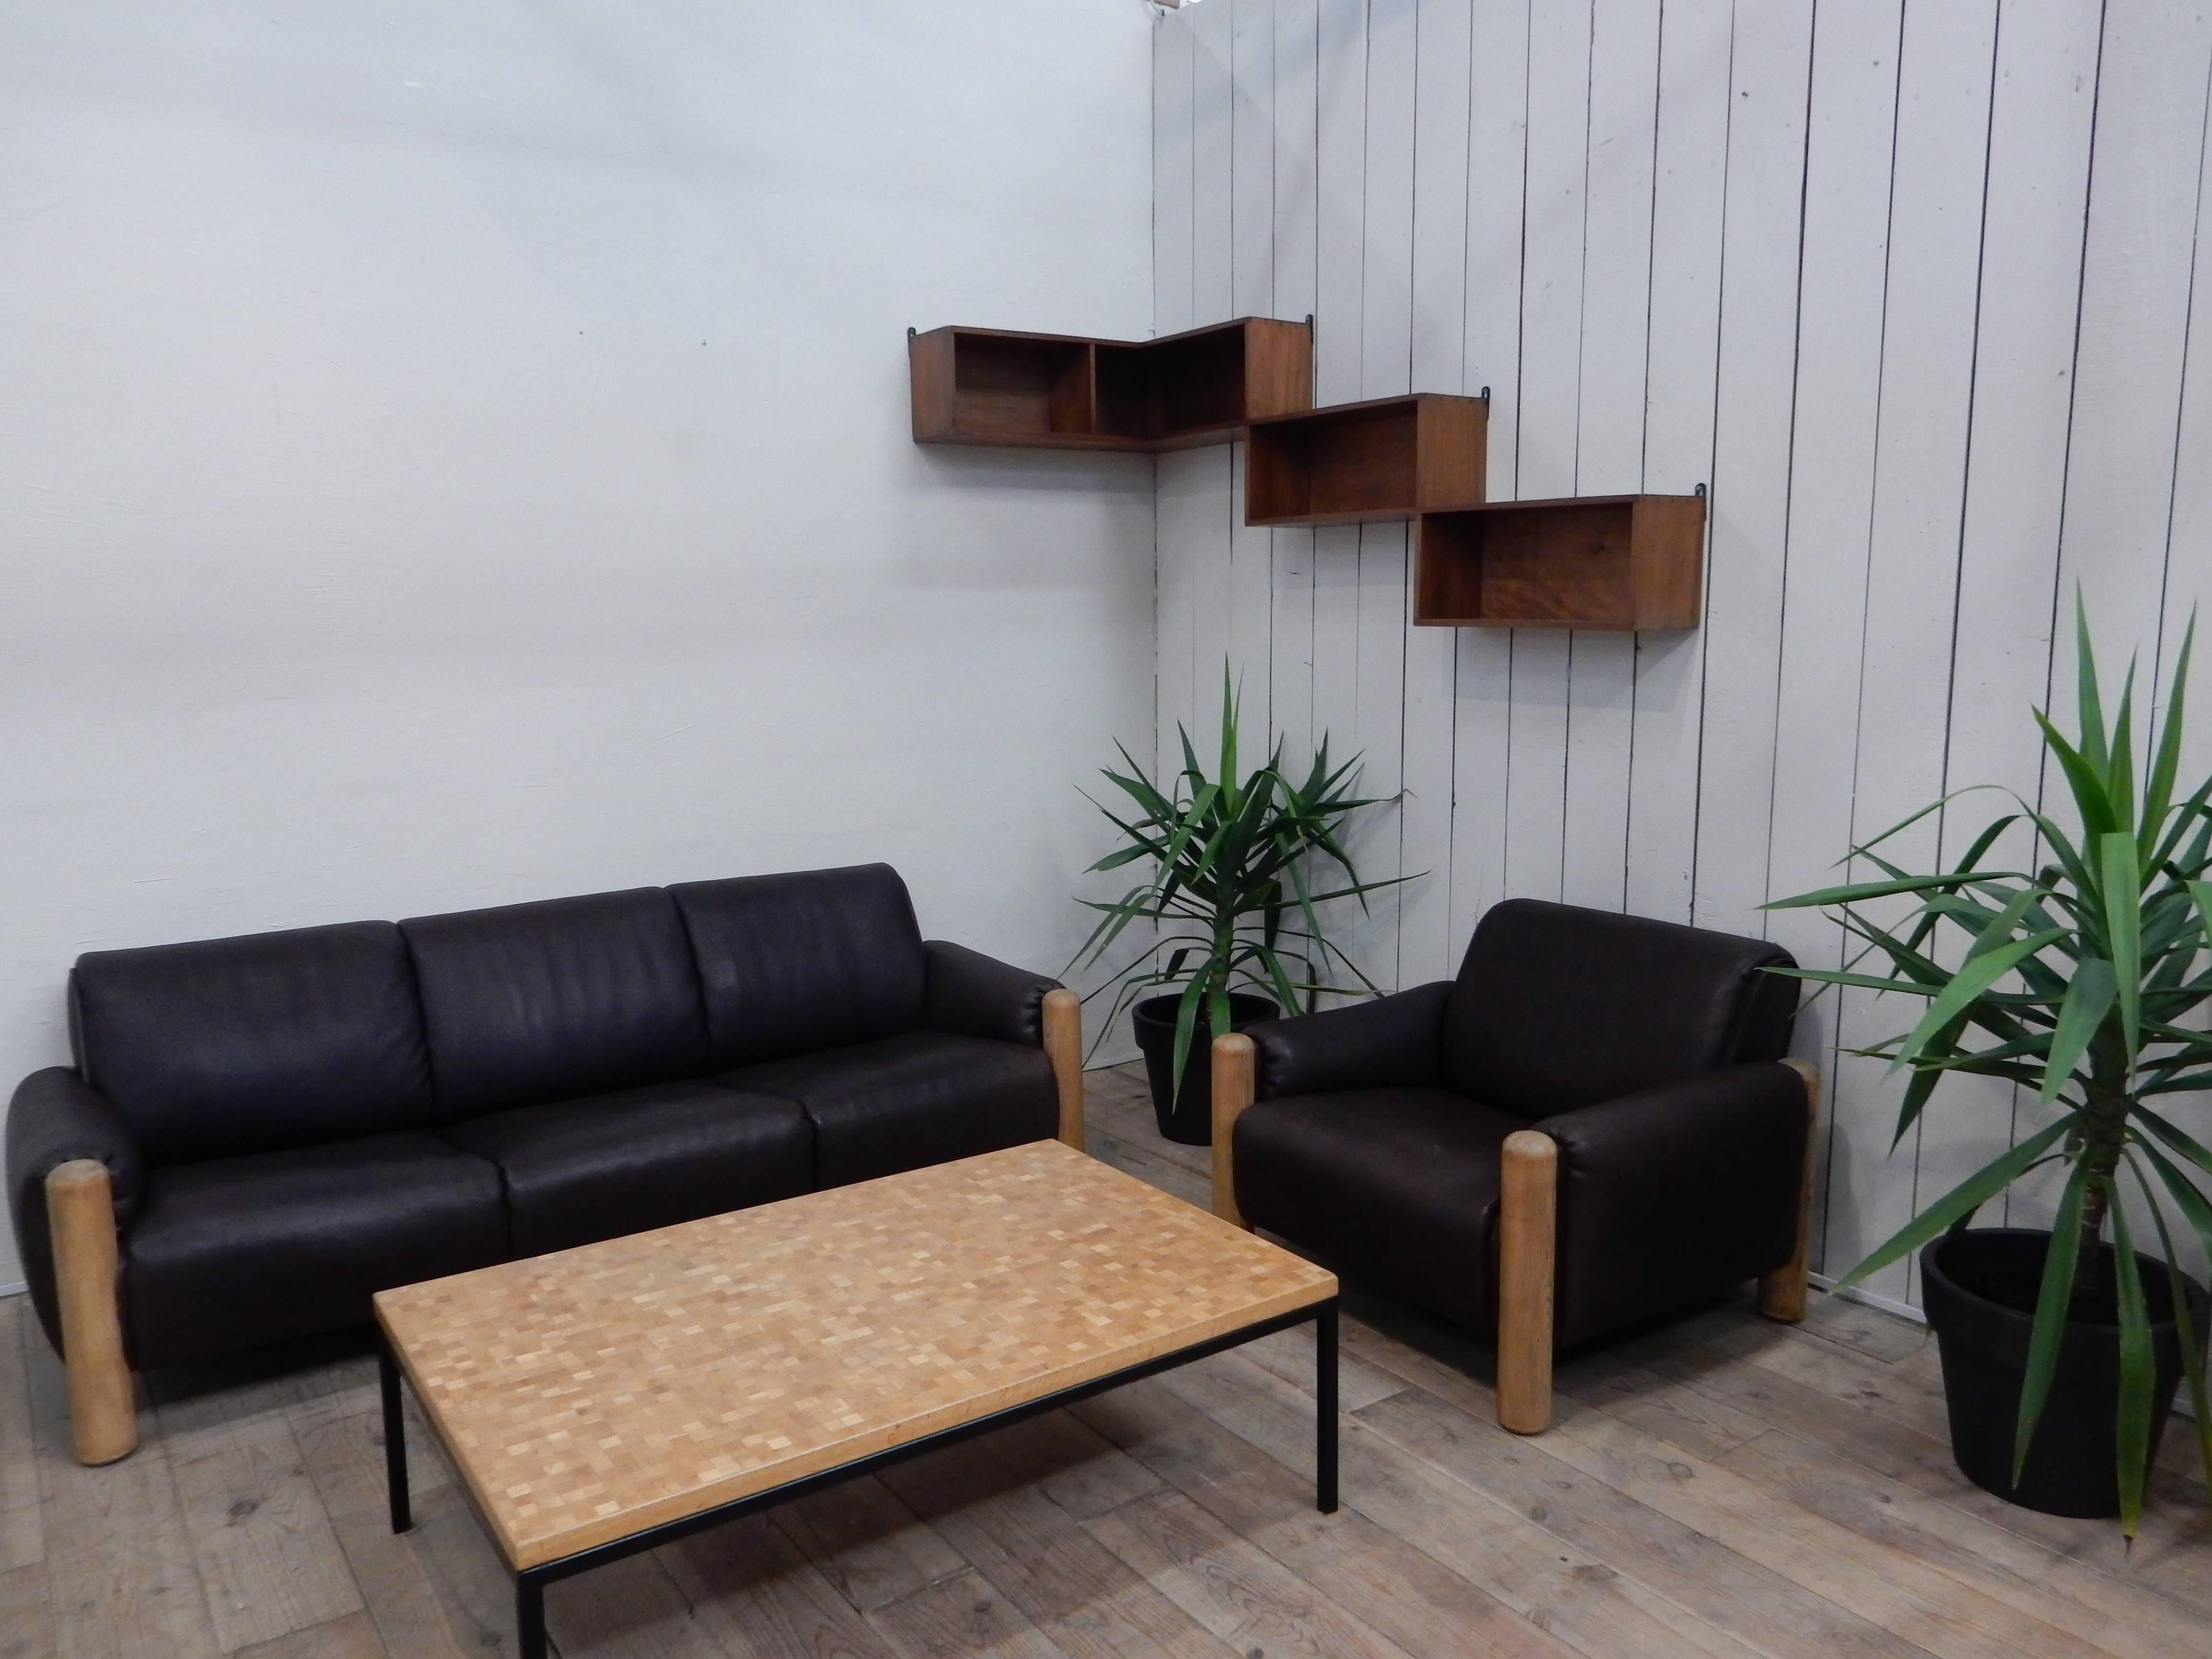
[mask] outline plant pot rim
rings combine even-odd
[[[1945,1268],[1940,1258],[1945,1247],[1963,1241],[2033,1241],[2045,1249],[2053,1236],[2049,1229],[2009,1227],[1969,1228],[1956,1233],[1946,1233],[1929,1242],[1919,1252],[1923,1273],[1938,1282],[1950,1294],[1975,1302],[1998,1316],[2025,1328],[2033,1327],[2034,1314],[2011,1307],[1964,1282]],[[2162,1277],[2172,1272],[2186,1287],[2194,1310],[2202,1310],[2206,1301],[2205,1289],[2160,1259],[2136,1248],[2138,1267]],[[2117,1321],[2085,1320],[2069,1316],[2063,1322],[2069,1331],[2108,1334],[2117,1341],[2120,1328]],[[2153,1333],[2161,1335],[2177,1331],[2177,1324],[2171,1315],[2169,1294],[2158,1299],[2167,1307],[2163,1316],[2154,1316],[2149,1322]],[[2106,1239],[2098,1248],[2108,1253],[2115,1247]],[[2094,1260],[2086,1253],[2077,1273]],[[2147,1301],[2152,1297],[2152,1285],[2145,1285]]]
[[[1239,990],[1229,994],[1233,1015],[1240,1004],[1249,1007],[1256,1004],[1275,1010],[1279,1013],[1281,1005],[1273,998],[1256,992]],[[1133,1014],[1165,1006],[1171,1007],[1180,1003],[1181,992],[1171,992],[1138,1000],[1129,1006]],[[1206,1004],[1202,1000],[1200,1005],[1200,1018],[1206,1018]]]

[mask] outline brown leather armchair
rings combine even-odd
[[[1799,982],[1764,970],[1794,964],[1774,944],[1659,921],[1535,901],[1511,900],[1492,908],[1477,929],[1456,978],[1316,1015],[1266,1023],[1213,1043],[1214,1209],[1227,1220],[1275,1233],[1331,1266],[1498,1340],[1499,1422],[1521,1433],[1548,1425],[1553,1352],[1718,1297],[1756,1278],[1762,1313],[1788,1322],[1804,1316],[1815,1072],[1786,1058]]]

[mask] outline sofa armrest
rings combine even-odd
[[[36,1312],[47,1337],[67,1366],[75,1449],[81,1462],[102,1463],[125,1455],[138,1443],[132,1386],[122,1340],[118,1298],[118,1234],[143,1198],[146,1170],[137,1137],[118,1111],[72,1069],[55,1067],[32,1073],[18,1088],[9,1107],[4,1158],[16,1240]]]
[[[1255,1097],[1265,1099],[1362,1088],[1434,1085],[1439,1077],[1443,1012],[1451,983],[1440,981],[1400,993],[1314,1014],[1264,1022],[1247,1029],[1255,1048]]]
[[[927,969],[923,1023],[931,1030],[1039,1046],[1043,1039],[1042,1003],[1046,994],[1060,987],[1057,980],[1008,964],[951,941],[926,941]]]
[[[70,1068],[51,1067],[33,1073],[17,1088],[9,1107],[6,1131],[6,1173],[15,1237],[35,1310],[50,1340],[59,1351],[60,1332],[46,1196],[46,1177],[61,1165],[80,1159],[94,1160],[107,1168],[118,1226],[127,1225],[144,1194],[145,1167],[136,1134],[115,1107]]]
[[[1799,1071],[1781,1061],[1740,1065],[1543,1119],[1529,1127],[1555,1142],[1558,1151],[1558,1340],[1564,1346],[1709,1298],[1784,1267],[1798,1252],[1810,1130],[1806,1084]]]
[[[942,1032],[1043,1047],[1051,1066],[1058,1103],[1058,1138],[1079,1152],[1085,1146],[1085,1103],[1079,999],[1050,977],[1019,969],[950,941],[926,941],[927,973],[923,1019],[927,1028]]]

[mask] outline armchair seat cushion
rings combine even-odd
[[[370,1322],[374,1291],[479,1267],[505,1259],[507,1241],[498,1169],[424,1131],[400,1131],[307,1147],[155,1168],[148,1171],[144,1201],[123,1237],[123,1299],[131,1364],[143,1370]]]
[[[1443,1089],[1400,1086],[1265,1100],[1245,1109],[1234,1125],[1233,1158],[1237,1205],[1248,1220],[1291,1242],[1338,1269],[1479,1330],[1492,1331],[1502,1142],[1510,1133],[1528,1127],[1525,1119]]]
[[[802,1105],[814,1129],[815,1184],[821,1188],[842,1185],[1052,1137],[1058,1128],[1058,1097],[1050,1064],[1042,1050],[1000,1041],[924,1030],[738,1068],[718,1079],[735,1089],[781,1097]]]
[[[802,1109],[791,1101],[696,1081],[653,1085],[491,1114],[447,1127],[443,1138],[498,1166],[505,1179],[510,1255],[524,1258],[804,1194],[811,1187],[813,1135]]]

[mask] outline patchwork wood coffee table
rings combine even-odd
[[[403,1370],[514,1576],[522,1659],[544,1659],[545,1584],[878,1468],[1310,1320],[1316,1323],[1317,1506],[1337,1506],[1336,1279],[1318,1267],[1054,1140],[1042,1142],[377,1294],[392,1527],[410,1526],[400,1379]]]

